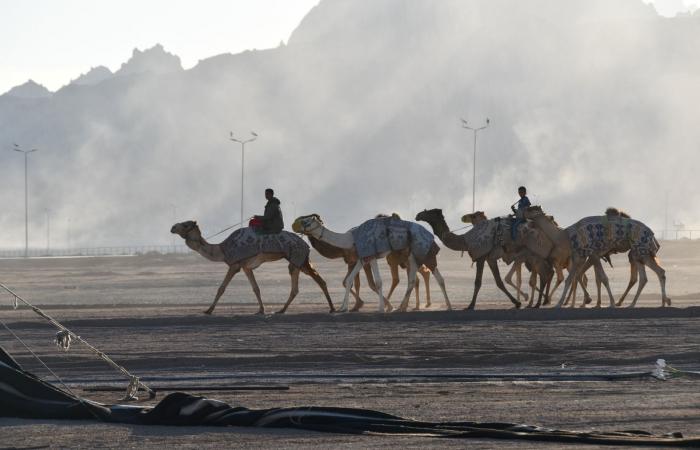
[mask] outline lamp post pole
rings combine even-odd
[[[477,128],[469,126],[468,122],[464,119],[462,119],[462,127],[469,130],[473,131],[473,178],[472,201],[472,212],[476,212],[475,205],[475,197],[476,175],[476,158],[477,140],[477,136],[478,132],[487,128],[490,123],[490,119],[486,117],[486,124],[483,126]]]
[[[36,151],[39,149],[23,150],[18,144],[14,144],[12,150],[24,154],[24,172],[25,214],[25,250],[24,257],[27,258],[28,256],[28,222],[29,218],[28,211],[28,154]]]
[[[256,133],[251,131],[252,137],[248,139],[244,140],[239,139],[235,138],[233,132],[230,132],[230,140],[237,143],[241,144],[241,188],[240,211],[240,226],[243,226],[244,220],[244,164],[245,144],[256,140],[258,136]]]

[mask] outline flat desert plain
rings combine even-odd
[[[285,315],[253,315],[257,308],[246,276],[235,277],[212,317],[203,315],[226,272],[226,265],[209,262],[195,254],[87,258],[0,259],[0,280],[160,391],[159,396],[180,388],[196,388],[195,393],[251,408],[315,405],[369,408],[421,420],[507,421],[573,430],[644,430],[661,433],[679,431],[688,436],[700,436],[700,391],[697,379],[681,377],[663,381],[648,377],[610,381],[586,376],[651,371],[658,357],[679,369],[700,371],[700,243],[692,241],[665,241],[659,256],[666,271],[673,308],[661,308],[658,279],[648,270],[649,282],[635,309],[581,308],[575,308],[514,310],[486,270],[476,311],[463,311],[472,295],[475,270],[468,257],[443,249],[438,258],[455,311],[444,311],[444,301],[435,281],[432,285],[432,307],[415,312],[378,314],[376,296],[363,287],[364,308],[360,313],[330,314],[318,286],[302,275],[299,295]],[[72,421],[40,421],[0,418],[0,447],[37,448],[145,448],[149,447],[220,448],[226,447],[279,448],[335,447],[390,448],[460,447],[489,448],[542,448],[548,444],[483,440],[462,441],[410,436],[359,436],[248,428],[151,427]],[[52,343],[56,331],[27,307],[12,308],[12,296],[1,293],[0,317],[76,394],[107,403],[118,402],[124,392],[96,392],[90,389],[105,386],[126,387],[126,380],[77,343],[65,354]],[[262,266],[255,272],[269,314],[280,308],[290,291],[286,264],[280,261]],[[5,328],[0,326],[0,343],[26,368],[49,381],[56,380]],[[336,306],[342,301],[341,279],[346,270],[342,262],[325,260],[312,252],[312,260],[327,281]],[[621,254],[607,271],[616,297],[625,289],[630,274],[626,258]],[[229,390],[240,386],[281,387],[287,390]],[[391,300],[396,305],[405,290],[404,273],[401,285]],[[382,263],[385,292],[389,284],[388,269]]]

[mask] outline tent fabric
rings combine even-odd
[[[0,346],[0,417],[16,417],[30,419],[73,419],[144,425],[193,426],[234,426],[301,429],[313,431],[352,434],[396,434],[450,438],[485,438],[568,443],[580,443],[643,446],[700,447],[700,439],[686,439],[679,433],[655,435],[641,431],[602,432],[583,432],[565,431],[512,423],[446,422],[427,422],[408,419],[377,411],[356,408],[312,407],[277,408],[254,410],[180,392],[170,394],[154,406],[104,405],[74,396],[40,379],[23,369]]]

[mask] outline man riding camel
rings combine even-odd
[[[268,187],[265,191],[265,197],[267,200],[263,216],[257,215],[253,218],[263,223],[261,232],[264,234],[274,234],[279,233],[283,230],[284,226],[283,218],[279,200],[274,195],[274,190]]]
[[[512,226],[511,231],[511,236],[514,242],[516,240],[517,232],[518,227],[522,224],[526,222],[523,214],[525,209],[531,205],[531,204],[527,196],[527,189],[523,186],[518,187],[518,193],[520,197],[519,201],[515,203],[517,203],[517,210],[514,203],[511,207],[511,209],[515,215],[515,219]]]

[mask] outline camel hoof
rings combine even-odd
[[[277,315],[281,315],[285,313],[285,310],[280,310],[278,311],[277,311],[273,314]]]
[[[411,310],[414,311],[420,311],[420,308],[419,307],[415,307]]]
[[[211,315],[213,311],[214,310],[209,309],[207,311],[206,309],[203,313],[206,315]]]
[[[463,309],[465,310],[473,310],[476,308],[473,306],[469,306],[465,308]]]
[[[265,311],[263,310],[259,310],[254,314],[257,315],[264,315],[265,313]]]
[[[426,302],[425,308],[429,308],[433,305],[429,302],[427,304]]]
[[[329,313],[332,314],[336,312],[335,308],[330,308]]]

